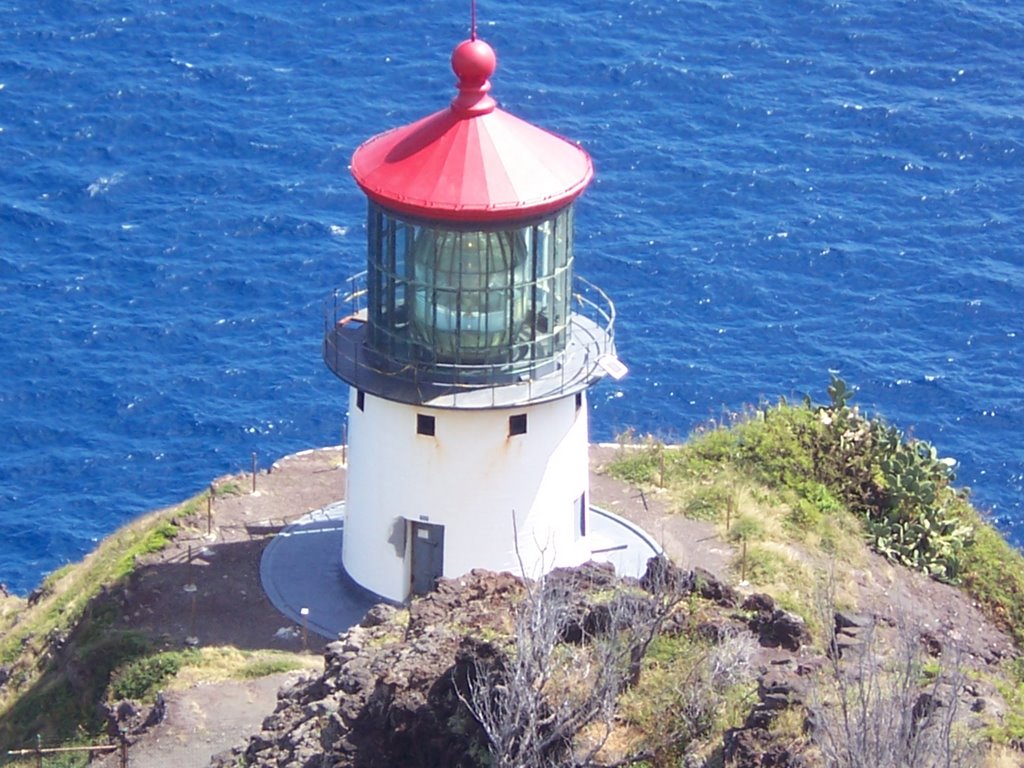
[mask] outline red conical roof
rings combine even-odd
[[[459,93],[448,108],[408,125],[379,134],[362,144],[353,155],[350,172],[369,198],[389,209],[414,216],[462,221],[494,221],[545,214],[568,204],[584,190],[594,173],[590,158],[584,150],[562,138],[499,109],[488,93],[496,62],[492,48],[480,39],[471,39],[457,46],[452,56],[452,67],[459,80]]]

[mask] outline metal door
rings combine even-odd
[[[444,554],[444,529],[442,525],[410,520],[411,528],[411,590],[413,595],[421,595],[433,590],[436,579],[443,575]]]

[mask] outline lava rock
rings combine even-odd
[[[158,694],[153,705],[147,707],[133,700],[121,700],[109,705],[104,705],[103,714],[106,721],[106,729],[109,736],[114,739],[120,739],[128,737],[137,737],[162,721],[166,715],[166,703],[162,694]]]
[[[810,634],[803,619],[795,614],[778,608],[773,598],[764,594],[752,594],[745,599],[741,609],[754,613],[749,622],[750,629],[758,634],[760,643],[766,647],[779,647],[795,652],[811,641]]]
[[[700,596],[725,607],[736,607],[739,603],[739,595],[736,590],[719,579],[712,573],[698,566],[693,571],[697,592]]]
[[[874,617],[864,614],[858,614],[846,611],[836,611],[834,615],[834,623],[837,631],[846,628],[850,628],[865,629],[874,625],[875,622]]]
[[[694,572],[682,569],[663,556],[648,558],[645,571],[639,581],[640,587],[651,594],[664,591],[685,595],[691,594],[695,589],[696,580]]]

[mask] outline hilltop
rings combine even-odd
[[[642,583],[617,581],[600,568],[558,575],[576,599],[567,615],[599,617],[619,605],[669,605],[645,646],[637,682],[618,693],[611,717],[593,720],[559,747],[563,762],[594,741],[601,721],[608,727],[596,759],[610,765],[641,754],[649,765],[819,765],[836,739],[867,738],[865,714],[923,733],[945,729],[945,746],[993,766],[1016,765],[1024,714],[1024,671],[1019,663],[1022,558],[982,518],[952,481],[951,464],[883,422],[862,416],[834,381],[828,405],[762,405],[728,425],[712,425],[680,447],[633,435],[592,450],[593,502],[638,522],[661,542],[672,561],[672,599]],[[134,766],[206,764],[211,754],[238,747],[228,764],[274,765],[286,749],[345,743],[332,765],[413,764],[380,723],[403,723],[403,734],[430,726],[451,764],[480,765],[492,743],[459,699],[458,681],[488,658],[506,672],[517,655],[517,612],[544,588],[507,576],[481,573],[450,582],[404,611],[380,609],[334,644],[308,638],[273,609],[258,587],[258,554],[284,522],[337,499],[345,484],[341,450],[327,449],[284,459],[252,483],[252,476],[222,477],[204,494],[138,521],[105,541],[89,559],[51,575],[28,601],[4,598],[0,642],[3,747],[21,746],[38,731],[49,739],[98,739],[120,697],[137,703],[120,707]],[[637,637],[597,631],[584,621],[572,642],[561,626],[550,657],[597,670],[597,648],[627,649]],[[859,715],[860,732],[839,734],[829,717],[866,679],[877,689],[878,701]],[[572,700],[587,693],[555,671],[551,700]],[[729,657],[735,676],[716,678],[707,663]],[[702,689],[715,707],[694,710],[686,689]],[[361,753],[357,744],[371,732],[380,749]],[[142,727],[154,704],[164,721]],[[459,743],[472,747],[454,759]]]

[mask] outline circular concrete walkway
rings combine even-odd
[[[369,608],[384,599],[362,588],[349,577],[342,566],[341,554],[345,509],[343,500],[308,514],[289,525],[273,538],[265,549],[261,559],[260,576],[265,593],[277,609],[301,626],[324,637],[331,639],[358,623]],[[591,538],[593,542],[592,560],[612,562],[618,574],[625,576],[643,575],[648,558],[662,553],[661,547],[645,532],[625,519],[597,507],[591,507]]]

